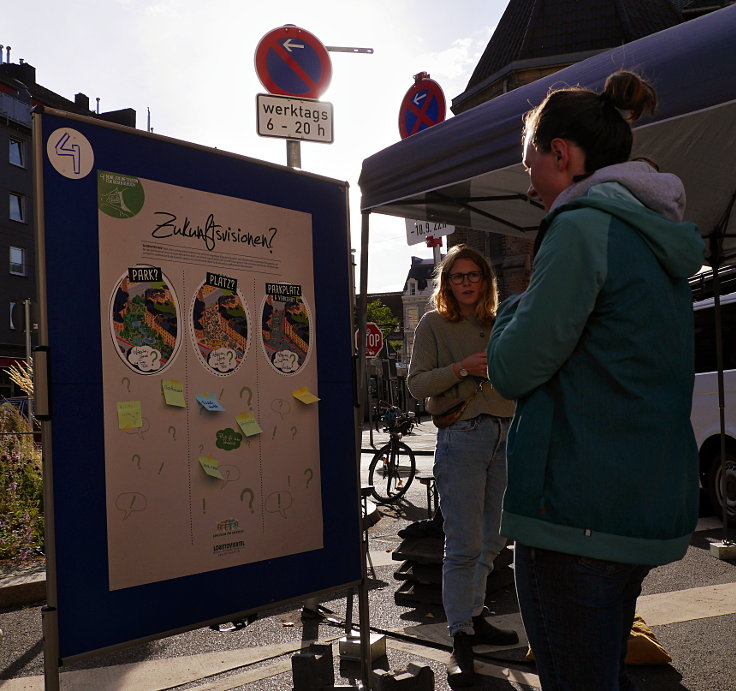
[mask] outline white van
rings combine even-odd
[[[717,377],[714,297],[701,298],[712,293],[712,272],[691,281],[695,300],[693,304],[695,325],[695,381],[691,419],[699,451],[701,483],[712,510],[720,518],[723,514],[723,496],[721,486],[722,471],[720,449],[720,415]],[[736,266],[721,272],[721,323],[723,348],[726,449],[726,492],[729,523],[736,523]]]

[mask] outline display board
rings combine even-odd
[[[38,166],[40,283],[45,319],[41,341],[48,349],[50,420],[46,425],[45,454],[52,484],[51,557],[61,659],[194,627],[361,580],[360,513],[355,445],[350,257],[346,183],[48,109],[34,115]]]

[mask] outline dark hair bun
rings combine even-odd
[[[617,71],[607,78],[602,96],[621,112],[623,118],[629,122],[633,122],[639,119],[645,110],[652,114],[657,106],[657,97],[654,88],[645,80],[637,74],[627,71]]]

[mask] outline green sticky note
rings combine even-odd
[[[199,462],[203,469],[206,474],[210,476],[215,478],[225,480],[219,469],[219,465],[218,461],[210,456],[207,457],[199,457]]]
[[[174,380],[162,380],[162,388],[166,404],[170,406],[182,407],[186,407],[183,391],[183,386],[182,382]]]
[[[143,427],[141,405],[141,401],[123,401],[116,403],[119,429],[125,430]]]
[[[247,437],[262,433],[262,429],[254,417],[253,413],[247,412],[239,414],[236,418],[237,423],[243,432]]]
[[[306,404],[311,404],[316,402],[320,400],[317,396],[308,391],[307,387],[303,387],[292,392],[293,396],[302,402]]]

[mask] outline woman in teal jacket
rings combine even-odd
[[[522,615],[544,689],[629,689],[623,661],[641,582],[651,568],[683,557],[698,516],[697,452],[689,419],[693,384],[693,335],[691,297],[686,279],[702,266],[705,248],[695,225],[682,222],[684,191],[678,177],[660,173],[646,161],[629,161],[633,137],[629,123],[657,105],[653,87],[631,72],[611,74],[602,93],[576,88],[553,92],[525,118],[524,163],[531,177],[530,196],[540,199],[548,212],[538,234],[531,282],[526,292],[503,303],[487,351],[491,381],[504,397],[518,400],[508,442],[508,480],[500,532],[516,541],[516,579]]]

